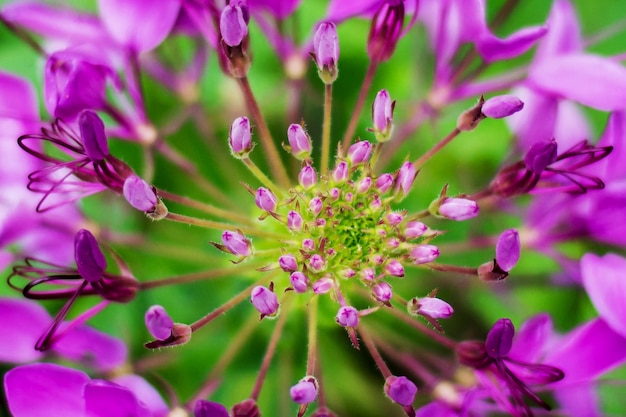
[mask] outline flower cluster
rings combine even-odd
[[[15,48],[32,48],[43,71],[43,95],[48,116],[40,117],[34,85],[21,77],[0,71],[0,144],[4,162],[0,168],[0,267],[6,269],[8,296],[0,292],[0,361],[12,364],[3,377],[7,410],[15,417],[52,416],[250,417],[264,415],[328,416],[375,415],[438,416],[543,415],[600,416],[607,410],[624,413],[600,378],[626,362],[624,230],[626,164],[626,69],[615,57],[585,50],[623,27],[619,26],[584,41],[573,5],[567,0],[545,4],[545,22],[500,38],[503,23],[523,24],[524,14],[516,1],[415,0],[331,1],[318,20],[316,6],[301,1],[243,0],[97,0],[97,14],[36,2],[10,2],[0,7],[0,22],[12,36]],[[604,132],[596,142],[582,106],[609,113]],[[425,34],[434,68],[404,59]],[[433,81],[402,93],[399,78],[416,79]],[[352,62],[368,62],[361,82]],[[346,46],[362,39],[361,56]],[[368,32],[355,31],[365,18]],[[381,68],[398,70],[387,78]],[[563,333],[553,331],[552,316]]]

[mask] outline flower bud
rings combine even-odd
[[[331,200],[336,201],[340,196],[340,191],[338,188],[334,187],[329,190],[329,196]]]
[[[231,253],[235,255],[242,256],[246,257],[251,255],[251,243],[249,239],[245,238],[245,236],[235,231],[224,231],[221,237],[223,246]]]
[[[268,212],[275,212],[277,205],[277,199],[275,195],[268,189],[261,186],[255,193],[255,203],[259,208]]]
[[[319,295],[321,294],[325,294],[332,290],[334,286],[334,282],[332,278],[327,277],[323,277],[315,282],[312,287],[314,293]]]
[[[309,268],[314,272],[322,272],[326,267],[326,262],[322,256],[318,254],[315,254],[310,257],[309,262]]]
[[[394,212],[389,212],[385,217],[385,222],[391,226],[396,226],[400,224],[404,218],[404,215],[400,213]]]
[[[514,326],[510,319],[506,318],[502,318],[497,321],[487,335],[485,343],[486,353],[492,358],[496,359],[501,358],[507,355],[511,349],[515,330]]]
[[[246,157],[253,148],[254,146],[251,140],[251,127],[248,118],[244,117],[238,117],[233,122],[230,129],[229,138],[229,143],[232,155],[237,158],[242,159]]]
[[[516,113],[523,109],[524,104],[518,97],[511,95],[500,95],[489,99],[484,103],[481,110],[484,115],[490,118],[504,118]]]
[[[220,32],[223,40],[229,47],[235,47],[241,44],[248,33],[248,27],[249,15],[247,7],[245,4],[236,3],[234,4],[230,4],[225,7],[220,17]]]
[[[369,281],[373,281],[376,277],[376,273],[374,268],[366,268],[361,271],[361,278],[364,280]]]
[[[376,211],[380,210],[382,207],[382,202],[379,196],[374,196],[369,206],[371,210]]]
[[[231,413],[232,417],[261,417],[261,413],[255,400],[248,398],[240,403],[236,404],[232,407]]]
[[[194,409],[194,417],[229,417],[228,410],[222,405],[218,403],[200,399],[196,403]]]
[[[131,175],[125,179],[123,187],[123,195],[127,202],[134,208],[140,211],[147,212],[153,212],[158,202],[158,199],[153,188],[145,181],[141,178],[135,175]]]
[[[145,324],[149,332],[154,338],[162,341],[167,339],[171,336],[174,323],[163,307],[159,305],[153,305],[145,312]]]
[[[482,107],[484,103],[484,97],[481,96],[479,100],[476,105],[469,109],[465,111],[458,117],[457,122],[457,129],[460,131],[470,131],[476,128],[479,122],[483,120],[486,116],[482,112]]]
[[[439,251],[437,247],[433,245],[425,244],[421,244],[423,245],[418,245],[411,249],[410,253],[410,257],[416,265],[432,262],[439,257]]]
[[[286,254],[279,257],[279,265],[283,271],[288,272],[296,271],[298,268],[297,262],[295,257],[294,256],[290,254]]]
[[[409,301],[407,306],[409,313],[413,315],[420,315],[434,319],[445,319],[451,317],[454,312],[453,308],[446,302],[436,297],[426,297],[418,298],[416,297]]]
[[[257,286],[253,288],[251,294],[250,301],[253,305],[259,312],[261,314],[261,318],[268,316],[275,316],[277,313],[279,308],[279,304],[275,293],[271,290],[263,286]]]
[[[385,267],[385,272],[389,275],[395,277],[404,277],[405,273],[405,271],[403,265],[398,261],[394,259],[393,259],[389,261]]]
[[[407,378],[403,376],[397,377],[392,375],[387,378],[385,382],[384,389],[385,394],[393,401],[404,406],[411,406],[415,398],[418,389],[416,385]]]
[[[295,124],[291,124],[288,129],[287,134],[291,152],[297,159],[304,160],[308,159],[312,150],[312,146],[310,138],[301,125]]]
[[[359,315],[358,311],[354,307],[348,306],[341,306],[336,316],[336,322],[340,325],[344,327],[357,327],[359,322]]]
[[[183,345],[190,341],[193,331],[191,326],[184,324],[178,323],[174,323],[171,330],[171,335],[167,339],[163,340],[158,339],[147,343],[144,346],[150,349]]]
[[[406,239],[414,239],[419,237],[423,235],[427,231],[428,227],[424,223],[417,221],[408,222],[405,227],[404,235]]]
[[[387,192],[393,185],[394,180],[392,175],[387,173],[380,175],[376,180],[375,184],[377,191],[381,194],[383,194]]]
[[[386,61],[392,56],[401,34],[404,21],[405,10],[403,1],[384,1],[372,19],[367,45],[367,52],[371,61],[378,63]]]
[[[375,299],[383,303],[387,303],[391,300],[392,296],[392,291],[391,287],[388,283],[384,282],[380,282],[372,287],[372,291]]]
[[[368,176],[361,179],[356,185],[356,192],[359,194],[363,194],[367,192],[370,189],[372,181],[371,177]]]
[[[107,262],[105,257],[101,250],[95,237],[87,229],[81,229],[75,234],[74,247],[75,252],[74,256],[78,271],[82,278],[91,283],[95,283],[101,280],[104,273],[107,267]]]
[[[395,193],[401,198],[407,195],[410,191],[417,175],[417,170],[411,162],[405,162],[398,171],[398,175],[397,180],[395,186]]]
[[[94,112],[90,110],[83,110],[80,114],[78,121],[81,141],[84,147],[86,154],[91,161],[96,162],[103,161],[109,154],[108,144],[104,124],[100,117]]]
[[[373,131],[378,142],[387,142],[391,137],[391,133],[393,125],[393,110],[395,103],[391,101],[389,94],[385,89],[379,91],[373,103],[372,109]]]
[[[303,219],[301,215],[297,212],[292,210],[288,212],[287,219],[287,224],[288,228],[292,231],[297,232],[301,231],[303,226]]]
[[[553,138],[552,140],[541,141],[536,143],[531,146],[524,158],[524,164],[528,170],[536,174],[540,174],[551,164],[557,159],[557,143]]]
[[[307,238],[302,240],[302,247],[304,251],[310,252],[314,251],[316,247],[314,240],[309,238]]]
[[[315,170],[312,166],[307,164],[301,170],[298,177],[299,183],[306,191],[311,188],[317,184],[317,174]]]
[[[325,84],[332,84],[336,79],[338,75],[337,65],[339,56],[339,45],[336,27],[333,22],[323,22],[318,27],[315,33],[313,41],[314,52],[314,56],[318,69],[318,73],[320,77]]]
[[[340,161],[336,166],[334,170],[333,171],[333,180],[335,184],[340,184],[344,182],[348,179],[349,173],[349,168],[347,162],[343,161]]]
[[[316,379],[312,376],[306,376],[300,380],[300,382],[290,388],[290,395],[293,401],[298,404],[308,404],[312,402],[316,399],[317,393],[317,383]]]
[[[500,268],[505,271],[508,272],[515,266],[519,259],[521,251],[521,245],[518,232],[514,229],[507,229],[500,235],[496,244],[496,261]]]
[[[457,221],[463,221],[478,216],[479,212],[479,208],[476,202],[472,200],[464,198],[446,198],[441,204],[438,209],[438,214],[446,218]]]
[[[310,202],[309,204],[309,208],[315,217],[316,216],[320,213],[323,207],[323,203],[321,199],[319,197],[314,197]]]
[[[353,166],[362,164],[366,162],[369,158],[371,153],[372,147],[369,141],[359,141],[350,146],[347,153],[347,158]]]
[[[305,274],[299,271],[294,271],[290,276],[290,282],[295,292],[299,293],[303,293],[307,291],[309,286],[309,281]]]

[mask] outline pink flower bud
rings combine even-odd
[[[291,152],[295,157],[302,160],[308,158],[311,152],[312,148],[311,140],[308,135],[304,130],[302,126],[297,124],[291,124],[288,129],[287,134]]]
[[[383,142],[389,140],[393,123],[393,104],[387,91],[383,89],[384,90],[379,91],[373,103],[372,110],[373,129],[379,142]]]
[[[326,264],[325,260],[322,256],[318,254],[315,254],[310,257],[309,262],[309,268],[314,272],[321,272],[326,269]]]
[[[401,213],[393,212],[391,212],[386,215],[385,219],[386,223],[390,225],[391,226],[395,226],[399,225],[402,221],[404,217]]]
[[[145,316],[145,324],[150,334],[157,340],[166,340],[171,336],[174,323],[162,306],[158,305],[154,305],[147,310]]]
[[[309,286],[309,281],[305,274],[299,271],[294,271],[290,276],[290,282],[295,292],[299,293],[303,293],[307,291]]]
[[[317,393],[317,382],[315,378],[311,376],[307,376],[302,379],[299,383],[295,385],[290,388],[290,395],[293,401],[298,404],[308,404],[312,402],[316,399]]]
[[[245,158],[254,146],[251,140],[251,127],[248,118],[244,117],[239,117],[234,120],[231,126],[229,136],[229,143],[232,154],[238,158]]]
[[[464,198],[446,198],[439,207],[438,214],[452,220],[461,221],[476,217],[479,213],[479,208],[476,202],[472,200]]]
[[[517,97],[512,95],[501,95],[489,99],[485,101],[482,107],[482,113],[489,118],[502,118],[507,117],[522,110],[525,104]]]
[[[399,247],[401,242],[396,238],[391,238],[386,241],[386,246],[391,249],[395,249]]]
[[[341,275],[345,278],[351,278],[355,276],[357,272],[350,268],[345,268],[341,273]]]
[[[329,196],[331,200],[335,201],[339,198],[340,194],[340,190],[338,188],[334,187],[329,192]]]
[[[248,33],[248,24],[249,16],[247,6],[244,4],[232,4],[225,7],[220,17],[220,32],[223,40],[228,46],[235,47],[241,44],[243,40]]]
[[[302,247],[304,251],[310,252],[314,251],[316,247],[314,240],[309,238],[307,238],[302,240]]]
[[[508,272],[515,266],[519,259],[521,251],[521,245],[518,232],[514,229],[507,229],[500,235],[496,244],[496,262],[501,269]]]
[[[310,202],[309,204],[309,208],[315,217],[316,216],[321,212],[323,205],[323,204],[322,200],[318,197],[314,197]]]
[[[356,192],[360,194],[363,194],[367,192],[370,188],[371,187],[372,181],[371,177],[365,177],[359,181],[356,186]]]
[[[366,268],[361,271],[361,278],[364,280],[368,281],[372,281],[375,279],[376,275],[376,273],[374,269],[372,268]]]
[[[251,241],[241,234],[235,231],[224,231],[221,238],[223,246],[234,255],[242,256],[246,257],[251,255]]]
[[[388,283],[384,282],[380,282],[372,287],[372,291],[375,299],[383,303],[387,303],[391,300],[392,296],[392,291],[391,287]]]
[[[370,209],[376,211],[380,210],[382,207],[382,202],[380,198],[381,197],[376,196],[375,195],[370,204]]]
[[[273,291],[263,286],[257,286],[252,289],[250,301],[257,310],[258,310],[262,317],[268,316],[272,316],[276,315],[278,311],[279,305],[276,295]]]
[[[411,406],[415,398],[415,396],[418,390],[416,385],[404,376],[397,377],[395,376],[390,376],[385,380],[384,393],[393,401],[404,406]]]
[[[404,277],[405,273],[404,267],[403,266],[399,261],[395,260],[390,260],[385,267],[385,271],[388,275],[396,277]]]
[[[288,212],[287,219],[287,225],[289,229],[295,232],[298,232],[302,230],[303,224],[303,219],[301,215],[297,212],[292,210]]]
[[[339,55],[339,45],[336,27],[332,22],[323,22],[318,27],[315,33],[313,41],[314,53],[319,75],[325,84],[331,84],[337,77],[337,66]]]
[[[435,319],[445,319],[451,317],[454,312],[453,308],[446,302],[438,298],[432,297],[417,298],[417,297],[409,301],[409,312],[412,314],[417,314]]]
[[[418,245],[410,250],[410,256],[413,261],[416,265],[432,262],[439,256],[439,251],[437,247],[432,245],[424,244],[422,245]]]
[[[408,222],[405,228],[404,235],[406,239],[414,239],[419,237],[423,235],[427,231],[428,227],[422,222],[415,221],[413,222]]]
[[[333,171],[333,180],[336,184],[340,184],[344,182],[348,179],[349,173],[349,168],[347,162],[343,161],[340,161],[336,166],[334,170]]]
[[[312,288],[315,294],[325,294],[332,290],[333,286],[334,288],[334,283],[333,279],[328,277],[325,277],[318,280],[313,284]]]
[[[286,254],[279,257],[279,265],[283,271],[288,272],[296,271],[298,268],[297,261],[295,257],[294,256],[290,254]]]
[[[411,162],[405,162],[400,168],[395,186],[395,192],[402,197],[406,196],[410,191],[417,175],[417,171]]]
[[[340,325],[344,327],[357,327],[359,322],[359,315],[358,311],[354,307],[348,306],[341,306],[336,316],[336,322]]]
[[[258,207],[263,210],[270,212],[275,212],[277,205],[277,199],[275,195],[268,189],[263,187],[257,189],[255,196],[255,202]]]
[[[317,174],[314,168],[308,164],[301,168],[298,178],[299,182],[302,187],[306,190],[310,189],[317,184]]]
[[[386,173],[379,176],[376,180],[375,184],[377,191],[381,194],[383,194],[387,192],[393,185],[394,179],[393,181],[393,176],[390,174]]]
[[[354,194],[350,192],[347,192],[344,197],[344,200],[347,202],[351,202],[353,200]]]
[[[157,206],[158,199],[152,187],[145,181],[141,178],[135,175],[131,175],[125,179],[123,187],[123,194],[127,202],[134,208],[140,211],[146,212],[150,212],[154,211],[156,204]]]
[[[372,145],[367,141],[359,141],[350,146],[347,153],[347,158],[353,166],[365,163],[369,159],[372,149]]]

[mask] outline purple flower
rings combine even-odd
[[[516,265],[519,259],[521,251],[521,246],[518,232],[514,229],[508,229],[500,235],[496,244],[496,262],[501,269],[508,272]]]
[[[310,376],[307,376],[302,379],[295,385],[290,388],[290,395],[293,401],[298,404],[307,404],[312,402],[316,400],[317,394],[317,382],[315,378]]]
[[[344,327],[357,327],[359,322],[359,315],[358,311],[353,307],[347,306],[340,307],[335,319],[338,324]]]
[[[250,240],[240,233],[235,231],[224,231],[222,234],[222,243],[226,250],[235,255],[245,257],[250,256],[252,252],[252,248]]]
[[[416,265],[432,262],[439,256],[439,251],[437,247],[433,245],[426,244],[418,245],[411,249],[410,253],[410,257]]]
[[[378,63],[386,61],[392,56],[401,35],[404,19],[405,9],[404,0],[383,1],[373,18],[368,37],[367,48],[368,55],[371,61]]]
[[[127,202],[134,208],[140,211],[147,212],[153,212],[155,209],[158,202],[158,198],[156,195],[153,187],[141,178],[135,175],[131,175],[125,179],[123,187],[123,194]]]
[[[235,2],[225,7],[220,17],[220,32],[223,40],[229,47],[236,47],[241,44],[248,33],[248,24],[249,16],[247,7],[244,3]]]
[[[500,96],[496,96],[486,100],[482,106],[481,110],[484,115],[490,118],[504,118],[523,110],[524,104],[518,97],[511,95],[502,95]]]
[[[231,151],[236,158],[246,158],[254,146],[251,139],[251,127],[248,118],[244,117],[239,117],[234,120],[231,126],[229,136],[229,143]]]
[[[413,402],[418,389],[414,383],[404,376],[395,376],[391,375],[386,379],[384,389],[385,394],[393,401],[404,406],[410,406]]]
[[[302,126],[297,124],[291,124],[288,129],[287,132],[288,139],[291,153],[297,158],[303,160],[308,159],[312,149],[311,141],[308,135],[304,130]]]
[[[159,305],[152,306],[146,311],[144,320],[147,328],[150,333],[154,338],[162,341],[167,339],[171,336],[174,323],[163,307]]]
[[[557,143],[553,138],[552,140],[542,141],[537,142],[530,147],[524,158],[524,162],[526,169],[536,174],[540,174],[551,164],[557,160]]]
[[[369,141],[359,141],[350,146],[347,153],[347,157],[351,164],[352,165],[359,165],[365,163],[369,158],[371,153],[372,147]]]
[[[276,295],[272,290],[267,288],[263,286],[257,286],[252,289],[250,301],[257,310],[261,314],[261,318],[268,316],[273,317],[278,313],[279,305]]]
[[[472,200],[464,198],[446,198],[439,207],[438,214],[444,217],[452,220],[461,221],[476,217],[479,213],[479,208],[476,202]]]
[[[266,211],[271,212],[275,211],[277,206],[277,199],[275,195],[268,189],[260,186],[257,190],[255,194],[255,204],[261,209]]]

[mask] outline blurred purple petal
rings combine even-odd
[[[83,389],[90,379],[85,373],[53,364],[41,363],[21,366],[8,371],[5,375],[4,382],[5,392],[9,409],[14,417],[48,417],[52,415],[68,417],[78,417],[84,415]]]
[[[613,146],[613,150],[609,156],[595,164],[593,169],[600,174],[603,180],[610,180],[617,179],[621,180],[626,179],[626,112],[622,111],[618,111],[611,114],[601,138],[598,143],[598,146]]]
[[[480,36],[476,43],[477,50],[484,59],[488,62],[509,59],[522,54],[528,50],[542,37],[547,33],[548,29],[544,26],[538,26],[521,29],[503,40],[498,38],[489,32],[486,32]]]
[[[559,404],[559,413],[571,417],[603,417],[604,415],[601,410],[598,395],[593,383],[583,383],[572,386],[562,387],[554,391],[554,395]]]
[[[557,98],[537,93],[532,89],[521,86],[511,92],[524,102],[524,111],[512,115],[506,118],[506,122],[517,137],[520,144],[521,149],[525,152],[537,141],[549,140],[553,138],[554,127],[557,119]]]
[[[544,313],[535,316],[524,322],[516,333],[514,343],[508,356],[516,360],[529,363],[536,363],[540,362],[542,354],[549,348],[551,343],[555,340],[556,335],[554,332],[552,322],[550,316]]]
[[[614,254],[607,254],[603,258],[589,252],[581,259],[581,267],[583,284],[596,309],[600,315],[613,330],[626,337],[626,281],[623,274],[626,270],[626,259]]]
[[[141,402],[145,404],[150,411],[152,417],[163,417],[167,415],[169,411],[169,408],[161,396],[159,392],[142,377],[134,374],[126,374],[114,379],[113,382],[129,389]]]
[[[0,298],[0,332],[0,362],[19,363],[34,361],[39,359],[44,355],[34,349],[35,343],[44,331],[50,325],[52,318],[44,307],[31,300],[12,298]]]
[[[126,362],[127,356],[127,348],[123,341],[114,337],[86,326],[82,326],[71,330],[56,342],[53,346],[53,350],[60,355],[66,358],[99,371],[109,371],[122,365]],[[63,326],[59,329],[62,333]]]
[[[272,14],[279,19],[283,19],[291,15],[300,4],[302,0],[249,0],[248,3],[251,9],[260,8],[264,9],[268,11]]]
[[[368,0],[356,1],[332,0],[329,5],[327,14],[324,20],[333,22],[337,24],[350,17],[360,15],[370,16],[374,14],[385,0]]]
[[[601,110],[609,111],[622,109],[626,102],[626,68],[616,62],[606,58],[589,54],[573,54],[545,59],[531,68],[529,78],[532,84],[545,93],[560,97],[572,99],[588,106]]]
[[[153,49],[166,38],[176,21],[181,5],[180,0],[160,0],[156,2],[152,0],[98,0],[99,11],[104,24],[111,36],[124,45],[134,48],[138,53]]]
[[[578,21],[575,11],[569,0],[554,0],[547,23],[549,28],[548,33],[541,39],[536,52],[535,59],[541,59],[560,54],[565,54],[579,51],[583,49],[582,38]]]
[[[140,403],[133,393],[127,388],[102,380],[93,380],[86,385],[83,393],[84,397],[85,409],[86,415],[90,417],[151,417],[149,411],[145,405]]]

